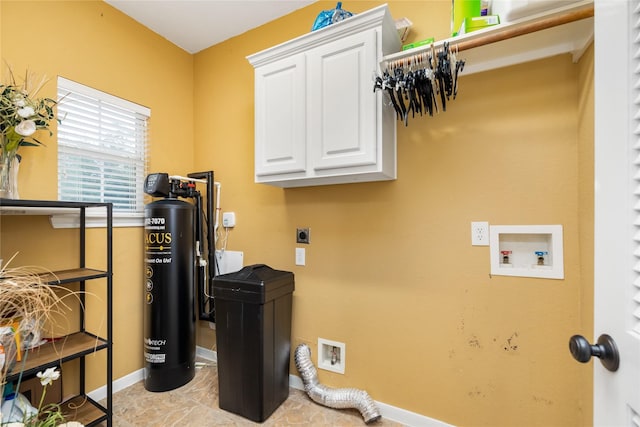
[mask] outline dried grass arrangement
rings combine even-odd
[[[71,310],[65,302],[66,297],[77,297],[78,293],[61,286],[52,285],[42,280],[43,274],[51,277],[53,273],[40,267],[26,266],[10,267],[11,262],[17,254],[0,268],[0,326],[10,324],[19,325],[16,332],[17,337],[23,337],[35,333],[39,335],[39,329],[43,324],[51,325],[54,321],[54,316]],[[11,366],[10,359],[11,355],[5,353],[5,362],[0,369],[0,391],[4,385]],[[23,330],[26,328],[37,328],[38,330]]]

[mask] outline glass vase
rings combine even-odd
[[[0,153],[0,198],[13,199],[19,199],[18,186],[18,181],[19,159],[15,151],[3,152]]]

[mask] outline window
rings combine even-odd
[[[58,199],[66,201],[104,202],[113,202],[114,220],[118,217],[142,217],[144,206],[143,184],[145,173],[146,149],[150,112],[147,108],[58,76],[58,116],[61,120],[58,129]]]

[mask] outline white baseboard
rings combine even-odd
[[[304,391],[304,384],[301,378],[290,373],[289,378],[289,384],[291,388],[293,388]]]
[[[419,414],[400,408],[377,401],[376,402],[383,418],[413,427],[454,427],[453,425]],[[139,370],[113,381],[113,393],[120,391],[144,379],[144,369]],[[217,352],[198,346],[196,349],[196,356],[211,361],[217,361]],[[106,398],[106,386],[103,386],[87,394],[94,400],[99,401]],[[290,387],[301,390],[305,390],[301,378],[292,374],[290,376]]]
[[[144,379],[144,369],[140,369],[111,382],[113,386],[112,392],[115,393],[124,389]],[[96,401],[99,401],[106,398],[106,386],[102,386],[97,389],[92,391],[88,393],[88,396]]]
[[[218,352],[198,346],[196,348],[196,357],[199,357],[210,361],[217,362],[217,353]]]
[[[432,418],[390,405],[377,401],[376,401],[381,413],[382,417],[386,419],[400,423],[407,426],[416,427],[456,427],[452,425],[436,419]]]

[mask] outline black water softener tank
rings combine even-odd
[[[144,338],[145,377],[144,385],[147,390],[156,392],[174,389],[187,383],[195,376],[195,350],[196,346],[195,329],[194,287],[195,265],[195,223],[196,209],[192,204],[172,198],[167,198],[150,203],[145,206],[145,217]]]

